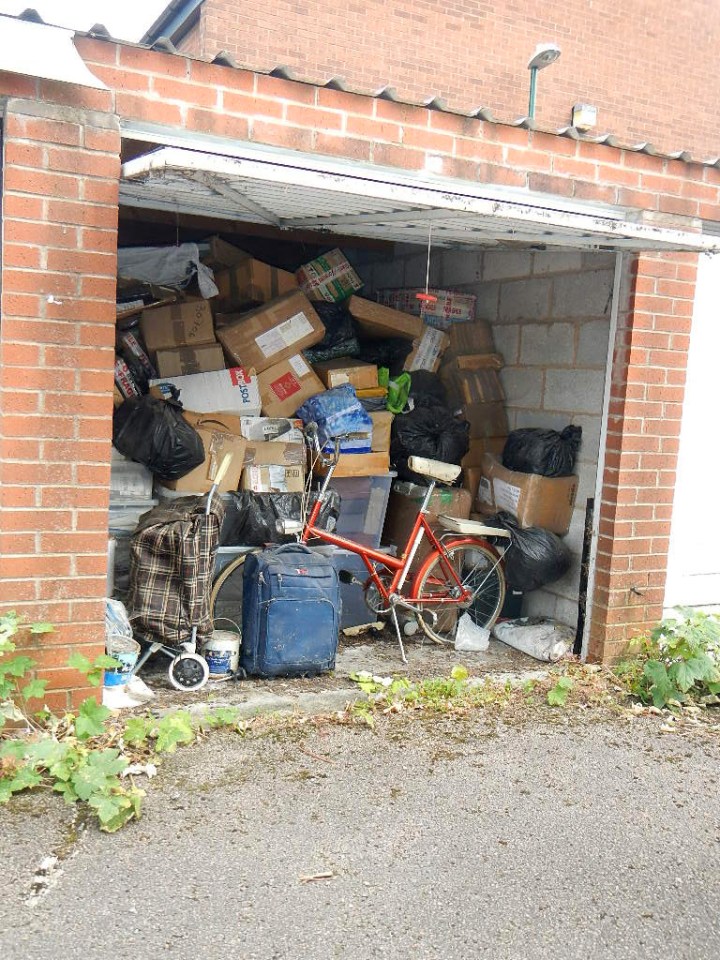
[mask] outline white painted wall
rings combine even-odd
[[[673,510],[665,604],[666,608],[681,606],[720,606],[720,509],[718,495],[720,467],[720,258],[704,256],[700,259],[693,320],[675,496]]]

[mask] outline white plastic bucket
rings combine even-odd
[[[106,652],[120,663],[120,667],[115,669],[106,669],[104,675],[104,686],[108,687],[124,685],[127,683],[139,657],[140,646],[134,639],[116,634],[113,634],[106,638]]]
[[[214,630],[212,635],[204,644],[202,648],[202,654],[208,664],[210,676],[215,677],[225,676],[234,674],[238,668],[241,637],[239,632],[227,630]]]

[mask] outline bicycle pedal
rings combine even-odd
[[[338,570],[338,578],[342,584],[355,584],[361,586],[365,585],[356,577],[355,577],[353,573],[347,570]]]

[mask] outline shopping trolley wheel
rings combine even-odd
[[[172,660],[168,672],[170,683],[178,690],[187,691],[200,689],[208,681],[209,673],[209,668],[205,659],[194,653],[183,652]]]

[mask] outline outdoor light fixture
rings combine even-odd
[[[597,109],[594,105],[578,103],[572,106],[571,123],[572,126],[581,131],[586,131],[591,129],[597,125]]]
[[[534,119],[536,94],[537,76],[538,71],[543,69],[549,66],[559,58],[561,51],[556,45],[551,43],[538,45],[532,57],[528,63],[528,68],[530,71],[530,89],[528,115],[530,119]]]

